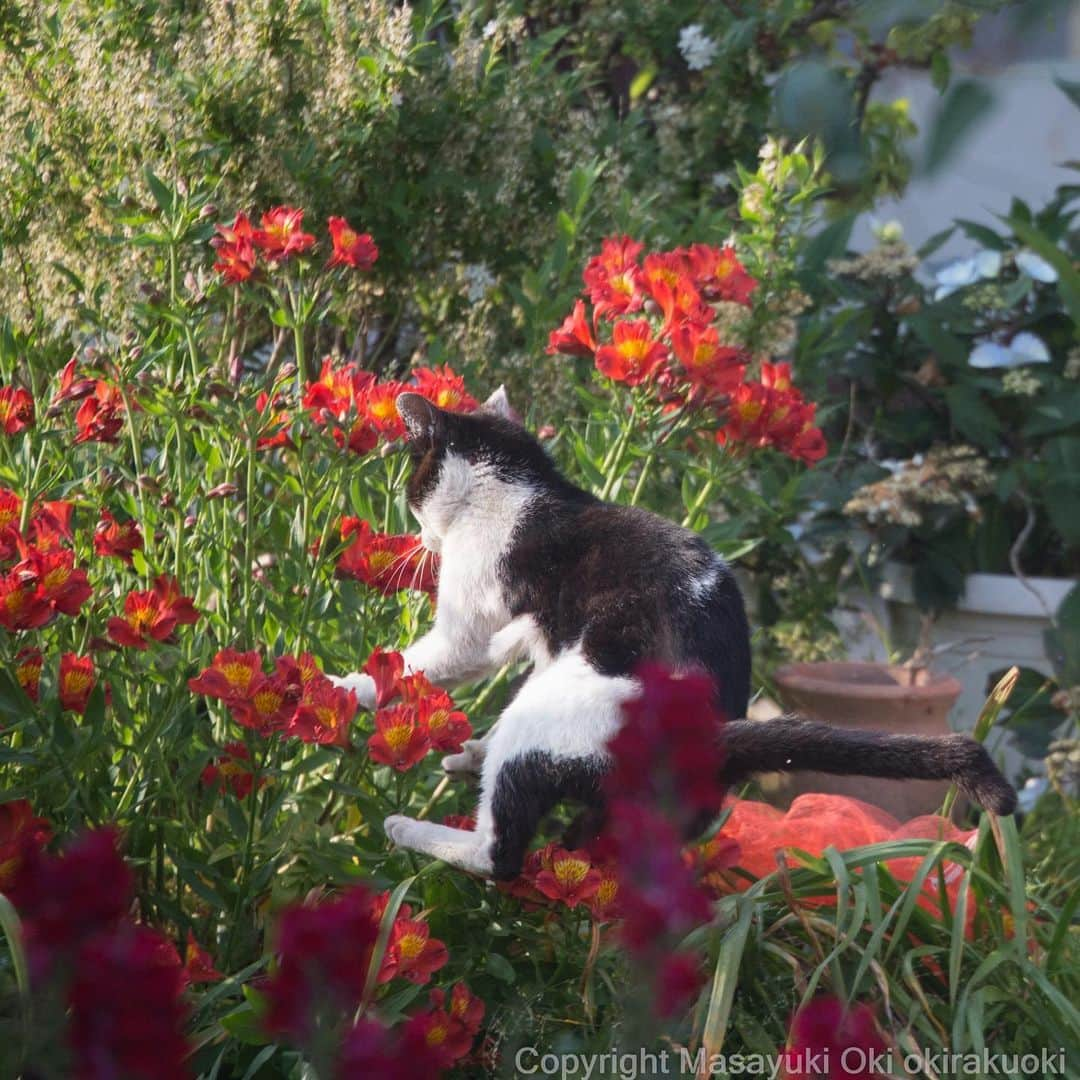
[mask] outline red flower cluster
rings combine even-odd
[[[715,434],[719,444],[752,447],[773,447],[796,459],[812,464],[824,457],[827,447],[822,432],[814,426],[815,404],[805,402],[801,392],[791,383],[791,366],[785,363],[774,365],[765,362],[762,366],[761,381],[744,383],[735,388],[727,413],[727,422]]]
[[[631,386],[651,385],[669,407],[713,408],[722,424],[716,439],[724,443],[744,442],[756,446],[772,446],[797,459],[811,462],[821,459],[826,449],[820,431],[814,427],[814,410],[789,383],[782,389],[774,385],[773,366],[765,364],[761,383],[744,383],[748,358],[741,349],[722,343],[717,328],[716,301],[748,305],[758,283],[743,268],[731,246],[718,248],[703,244],[642,256],[643,245],[625,236],[607,239],[584,271],[585,293],[593,308],[590,322],[584,300],[579,300],[561,327],[550,334],[547,352],[592,357],[597,370],[614,381]],[[754,427],[729,416],[740,404],[749,411],[753,402],[769,415]],[[602,341],[604,323],[610,324],[610,338]]]
[[[8,891],[15,880],[23,861],[25,850],[33,848],[40,849],[52,839],[52,830],[46,819],[35,817],[30,803],[25,798],[0,803],[0,893]]]
[[[136,550],[143,550],[144,541],[138,524],[132,520],[118,522],[107,508],[102,508],[100,520],[94,534],[94,549],[96,554],[105,557],[116,557],[128,565],[132,565],[132,553]]]
[[[316,237],[303,231],[304,210],[283,205],[272,208],[261,215],[261,228],[256,228],[245,213],[239,213],[231,225],[216,225],[216,235],[209,241],[218,256],[213,268],[220,273],[227,284],[239,284],[251,278],[257,268],[258,255],[275,266],[310,250],[316,243]],[[327,263],[329,267],[341,265],[363,270],[371,269],[378,257],[378,249],[369,234],[356,232],[342,217],[329,217],[328,230],[332,245],[332,253]]]
[[[313,657],[306,653],[296,657],[278,657],[271,673],[263,671],[263,658],[258,651],[242,652],[227,648],[217,653],[212,664],[188,683],[193,692],[222,700],[238,723],[266,737],[278,732],[313,744],[349,746],[350,727],[357,709],[355,693],[336,687],[319,670]],[[208,779],[204,770],[203,781],[212,782],[216,775]],[[241,769],[233,754],[232,766]],[[249,780],[245,789],[251,793]]]
[[[35,406],[31,395],[25,388],[10,386],[0,386],[0,430],[7,436],[15,435],[35,424]]]
[[[386,534],[373,531],[369,523],[359,518],[347,516],[341,520],[341,537],[343,541],[351,537],[352,541],[338,559],[335,570],[337,577],[356,579],[388,596],[404,589],[410,589],[434,594],[437,587],[437,557],[422,547],[419,536],[411,534]]]
[[[797,1012],[790,1025],[787,1047],[781,1057],[784,1080],[816,1080],[823,1075],[831,1080],[870,1080],[882,1074],[872,1063],[886,1053],[887,1045],[869,1006],[859,1003],[849,1007],[838,997],[822,996],[811,1000]]]
[[[175,579],[167,575],[161,575],[156,578],[152,590],[130,592],[125,599],[123,616],[112,616],[107,623],[107,636],[117,645],[142,650],[146,649],[151,641],[164,641],[170,639],[177,626],[193,624],[198,621],[199,613],[195,608],[191,597],[183,596]]]
[[[390,442],[405,435],[405,428],[396,408],[397,396],[406,391],[421,394],[440,407],[451,411],[468,412],[477,408],[477,402],[465,389],[464,378],[456,374],[448,364],[438,368],[418,368],[413,371],[413,382],[379,381],[375,375],[350,363],[336,366],[332,357],[326,357],[318,380],[307,385],[302,404],[316,425],[329,431],[338,446],[359,454],[367,453],[376,447],[380,439]]]
[[[610,812],[598,849],[614,862],[618,870],[622,941],[641,966],[652,973],[656,1011],[665,1016],[680,1008],[700,984],[700,963],[693,955],[671,951],[676,941],[710,915],[708,898],[681,852],[682,838],[720,810],[724,791],[720,782],[722,721],[714,706],[714,685],[705,675],[675,675],[651,664],[638,671],[642,691],[623,707],[624,723],[608,744],[613,766],[604,781]]]
[[[77,1080],[102,1080],[120,1075],[145,1080],[180,1080],[190,1075],[186,1064],[189,1048],[182,1033],[187,1016],[183,1001],[184,979],[171,943],[156,931],[133,923],[127,914],[132,898],[133,876],[117,851],[117,835],[108,828],[84,834],[60,856],[46,855],[35,842],[22,847],[22,861],[7,892],[21,915],[31,963],[38,978],[66,978],[67,1038]]]
[[[460,753],[463,744],[472,734],[472,728],[464,713],[456,710],[453,699],[446,691],[434,686],[419,672],[405,676],[403,659],[400,654],[376,648],[362,670],[374,679],[376,687],[375,733],[367,740],[371,759],[404,773],[433,749],[446,753]],[[388,707],[399,698],[398,704]]]
[[[18,528],[23,502],[9,489],[0,489],[0,565],[19,556],[19,561],[6,572],[0,572],[0,625],[11,631],[36,629],[50,622],[58,614],[75,616],[92,593],[85,571],[74,566],[74,552],[63,545],[71,538],[70,520],[71,503],[62,502],[39,504],[24,535]]]
[[[417,1028],[441,1067],[449,1069],[468,1055],[482,1023],[485,1010],[483,1001],[471,993],[462,981],[453,986],[449,998],[442,989],[433,989],[429,994],[430,1008],[413,1016],[408,1022],[408,1026]]]
[[[387,1028],[373,1020],[362,1019],[353,1026],[344,1038],[335,1073],[335,1080],[429,1080],[442,1074],[442,1058],[429,1044],[426,1023],[418,1016],[393,1029]]]
[[[277,933],[278,965],[263,986],[267,1002],[266,1024],[271,1033],[288,1035],[302,1042],[310,1035],[321,1011],[343,1014],[353,1013],[361,1000],[367,977],[367,964],[363,962],[374,946],[378,930],[378,917],[371,892],[357,884],[318,905],[293,905],[284,910],[279,919]]]
[[[72,357],[61,372],[60,385],[51,402],[53,410],[68,401],[81,401],[75,417],[78,432],[74,440],[75,444],[94,441],[113,444],[118,441],[125,414],[124,396],[119,387],[106,381],[84,377],[76,378],[75,372],[77,361],[76,357]]]
[[[610,921],[619,918],[618,898],[619,883],[614,864],[610,862],[597,863],[587,849],[568,850],[553,842],[528,854],[520,875],[512,881],[499,886],[504,891],[531,906],[542,906],[551,901],[559,902],[572,909],[580,904],[587,906],[597,921]]]
[[[414,918],[410,904],[402,904],[396,915],[377,977],[377,984],[382,985],[400,976],[415,984],[427,983],[434,972],[442,968],[448,962],[449,956],[444,942],[431,937],[428,924],[419,918]],[[381,920],[389,902],[390,892],[384,892],[375,898],[372,906],[373,916],[377,924]]]
[[[202,783],[219,791],[230,790],[239,801],[249,798],[255,784],[255,774],[249,751],[242,742],[229,742],[223,747],[221,754],[205,766],[200,777]],[[268,782],[264,776],[258,779],[258,790]]]
[[[61,656],[58,682],[59,698],[62,709],[76,712],[81,715],[85,713],[89,697],[97,682],[93,660],[90,656],[82,657],[68,651]]]
[[[292,905],[281,914],[278,929],[278,966],[263,986],[268,1005],[266,1023],[271,1033],[286,1034],[302,1043],[311,1035],[321,1015],[334,1017],[353,1013],[362,1000],[380,924],[389,902],[389,892],[375,896],[358,884],[317,905]],[[402,904],[394,921],[377,978],[379,985],[401,976],[418,985],[427,982],[433,972],[445,965],[449,957],[443,943],[431,937],[426,922],[412,917],[412,908]],[[457,1023],[479,1025],[474,1005],[459,994]]]
[[[16,679],[23,690],[32,701],[37,702],[39,698],[39,686],[41,673],[43,666],[43,655],[40,649],[33,647],[24,647],[16,654],[15,669]]]

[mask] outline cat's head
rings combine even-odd
[[[467,415],[442,410],[420,394],[405,391],[397,399],[397,409],[407,429],[413,467],[407,489],[408,504],[421,525],[424,546],[439,552],[444,535],[463,513],[474,511],[496,529],[500,519],[509,519],[529,495],[559,480],[553,464],[535,438],[522,426],[511,408],[502,386],[476,411]]]

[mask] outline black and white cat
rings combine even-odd
[[[729,718],[745,717],[750,689],[749,631],[742,598],[729,568],[699,536],[645,510],[604,503],[563,478],[538,442],[516,421],[501,388],[476,413],[465,415],[443,411],[415,392],[397,398],[414,463],[407,494],[425,547],[442,557],[433,629],[403,651],[407,671],[421,670],[436,685],[478,678],[517,658],[531,662],[531,672],[488,734],[442,762],[449,773],[480,773],[481,784],[475,832],[393,815],[384,821],[392,842],[486,877],[514,878],[543,817],[563,798],[576,799],[602,815],[600,784],[605,768],[605,744],[621,722],[621,706],[638,689],[633,673],[642,660],[656,660],[676,669],[703,669],[716,681],[718,706]],[[981,745],[961,735],[934,738],[842,731],[815,721],[786,717],[766,723],[733,719],[723,728],[726,756],[723,779],[733,783],[756,772],[801,769],[870,776],[953,780],[977,803],[999,814],[1012,813],[1016,797]],[[374,705],[374,683],[359,672],[334,681],[355,690],[362,705]]]

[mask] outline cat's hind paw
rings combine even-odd
[[[384,819],[384,830],[388,839],[397,847],[410,848],[409,838],[415,826],[420,825],[421,823],[404,815],[394,814]]]

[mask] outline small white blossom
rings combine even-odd
[[[482,35],[485,40],[489,40],[495,36],[498,30],[498,21],[495,19],[491,19],[486,23],[482,29]]]
[[[463,265],[462,274],[466,284],[467,296],[470,302],[475,304],[484,299],[489,289],[496,285],[496,279],[486,265],[480,263]]]
[[[970,366],[981,369],[998,368],[1011,368],[1026,364],[1049,362],[1050,358],[1046,344],[1037,336],[1028,332],[1022,332],[1015,335],[1008,346],[1002,345],[992,342],[982,342],[975,347],[967,359]]]
[[[694,23],[683,27],[680,32],[678,46],[689,69],[693,71],[703,70],[711,64],[718,49],[717,43],[703,32],[703,25]]]
[[[939,285],[934,295],[935,301],[943,299],[962,287],[973,284],[980,280],[994,278],[1000,273],[1002,260],[1000,253],[992,251],[981,251],[975,256],[950,263],[937,272],[935,277]]]
[[[1015,262],[1018,269],[1033,279],[1042,283],[1051,284],[1058,280],[1058,274],[1056,270],[1051,264],[1035,253],[1025,249],[1018,252],[1015,257]]]

